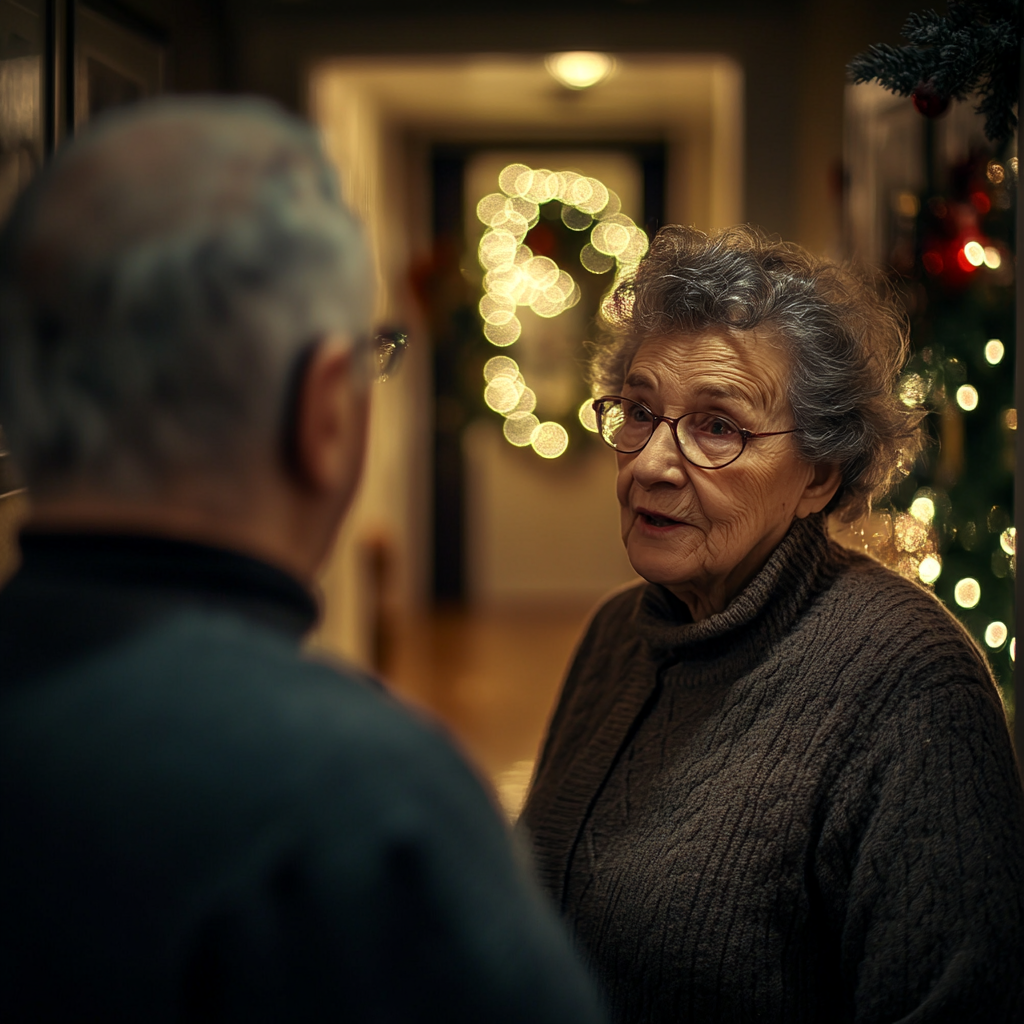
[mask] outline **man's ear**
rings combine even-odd
[[[361,472],[366,438],[369,393],[366,376],[358,362],[360,354],[347,339],[329,335],[309,355],[297,387],[293,423],[293,471],[300,485],[320,494],[337,494],[354,490]]]
[[[811,514],[819,512],[827,506],[839,488],[842,481],[842,473],[840,467],[833,463],[821,463],[811,466],[812,476],[798,503],[795,514],[797,518],[804,518]]]

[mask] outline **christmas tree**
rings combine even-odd
[[[1014,145],[1020,50],[1017,2],[954,2],[945,18],[932,12],[911,16],[904,30],[909,46],[876,45],[849,65],[854,82],[876,79],[893,92],[912,96],[915,108],[926,118],[942,117],[952,101],[974,101],[990,144],[954,167],[941,168],[932,131],[925,131],[929,180],[921,196],[907,195],[893,224],[888,261],[904,295],[911,318],[913,357],[899,385],[903,402],[926,409],[934,442],[911,468],[894,497],[892,513],[876,521],[875,536],[865,538],[900,571],[931,586],[986,650],[1011,715],[1013,711],[1015,532],[1012,523],[1016,413],[1014,405],[1015,304],[1014,267],[1017,162]]]

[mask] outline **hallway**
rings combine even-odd
[[[593,608],[563,604],[558,606],[526,606],[496,610],[441,611],[407,624],[396,638],[390,686],[405,699],[425,709],[446,725],[471,760],[493,783],[505,812],[513,819],[519,812],[540,743],[569,660]]]

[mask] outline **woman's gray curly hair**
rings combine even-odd
[[[744,225],[710,235],[693,228],[668,225],[659,231],[635,273],[618,285],[603,313],[609,337],[593,349],[589,374],[596,394],[618,393],[639,346],[647,339],[675,334],[696,334],[715,329],[766,332],[786,345],[793,361],[788,396],[794,417],[798,450],[809,463],[837,463],[841,468],[843,481],[826,510],[847,521],[858,518],[908,471],[923,444],[922,414],[901,404],[894,388],[908,353],[908,325],[905,311],[878,276],[852,266],[840,266]]]

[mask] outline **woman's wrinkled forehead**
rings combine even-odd
[[[789,351],[779,340],[766,332],[714,329],[693,334],[675,334],[651,337],[641,340],[625,373],[624,388],[629,392],[644,392],[666,403],[685,405],[703,401],[732,403],[766,412],[787,408],[791,365]]]

